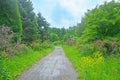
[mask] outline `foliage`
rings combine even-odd
[[[7,68],[7,64],[6,66],[7,62],[6,53],[5,52],[1,52],[0,55],[0,80],[10,80],[11,78],[10,74]]]
[[[78,74],[78,78],[81,80],[119,80],[120,78],[119,74],[120,75],[119,69],[120,71],[120,64],[119,66],[120,60],[120,56],[112,55],[105,58],[102,54],[101,52],[97,51],[95,52],[91,55],[86,56],[85,54],[85,56],[80,52],[82,51],[78,51],[78,49],[74,47],[70,46],[63,46],[64,49],[68,58],[70,59],[71,62],[72,60],[73,65],[76,69]]]
[[[37,50],[30,49],[30,48],[25,52],[22,54],[12,57],[7,60],[7,70],[9,71],[11,78],[10,80],[13,80],[25,70],[31,67],[34,63],[38,61],[43,57],[47,55],[47,54],[53,50],[53,47],[45,49],[42,49],[37,51]]]
[[[70,38],[66,40],[65,44],[70,45],[75,45],[75,41],[71,38]]]
[[[22,23],[23,33],[22,38],[22,42],[30,44],[28,43],[30,43],[36,40],[37,40],[39,35],[38,34],[38,26],[36,16],[34,12],[33,11],[33,6],[31,1],[29,0],[18,0],[20,15],[21,15]]]
[[[65,43],[63,41],[59,41],[59,40],[52,43],[56,46],[60,45],[59,46]]]
[[[74,27],[70,27],[67,29],[66,30],[66,34],[64,36],[64,41],[69,40],[67,39],[73,38],[77,36],[77,29],[74,25]]]
[[[116,54],[120,54],[120,40],[115,38],[111,38],[113,39],[105,40],[101,41],[103,40],[97,40],[94,44],[95,49],[96,49],[103,52],[104,55]]]
[[[14,42],[14,38],[16,35],[11,29],[10,27],[6,26],[3,25],[0,30],[0,52],[5,52],[7,56],[16,55],[16,54],[24,52],[26,48],[26,46],[17,42]]]
[[[86,56],[88,56],[94,53],[95,51],[95,49],[93,48],[95,48],[93,44],[89,44],[85,43],[87,44],[77,44],[77,49],[80,50],[81,55]]]
[[[95,8],[91,10],[88,10],[84,17],[82,18],[81,23],[79,23],[75,26],[67,28],[69,29],[61,28],[51,28],[50,29],[49,24],[43,16],[39,13],[36,15],[33,11],[33,6],[31,1],[29,0],[3,0],[5,1],[0,0],[0,25],[4,25],[0,27],[1,28],[0,35],[0,80],[9,80],[9,79],[13,80],[17,76],[23,71],[28,68],[34,63],[40,59],[48,53],[52,48],[51,42],[55,45],[59,45],[65,43],[70,46],[64,46],[64,49],[68,58],[72,61],[74,66],[78,72],[79,78],[83,80],[118,80],[120,79],[119,74],[120,76],[120,64],[119,66],[120,60],[120,55],[119,57],[120,51],[120,19],[120,11],[119,6],[120,8],[120,4],[119,0],[118,2],[113,0],[109,2],[105,2],[104,4],[100,5]],[[24,44],[19,43],[21,39],[21,37]],[[27,48],[25,44],[29,44]],[[77,48],[71,46],[76,46],[77,43]],[[7,25],[11,27],[9,27],[5,26]],[[107,54],[108,56],[103,56]],[[24,54],[19,54],[19,53],[23,53]],[[20,55],[15,55],[18,54]]]
[[[37,15],[37,21],[40,35],[40,39],[42,43],[43,42],[48,39],[49,35],[48,31],[49,25],[49,24],[41,14],[40,11]]]
[[[31,48],[34,50],[38,50],[45,49],[53,47],[53,46],[50,42],[46,40],[47,41],[42,42],[44,43],[38,42],[34,42],[31,44]]]
[[[91,10],[87,10],[89,11],[85,14],[85,22],[84,24],[86,27],[81,38],[86,42],[95,41],[93,40],[101,39],[105,39],[106,36],[112,37],[119,33],[120,29],[120,22],[119,24],[120,16],[119,18],[120,12],[119,12],[120,10],[119,9],[120,3],[113,0],[110,2],[106,2],[103,4],[99,6],[95,6],[97,7]]]
[[[50,36],[50,41],[54,42],[59,40],[59,38],[57,34],[53,33],[51,33]]]
[[[101,52],[97,51],[98,52],[94,52],[92,56],[89,56],[81,57],[81,62],[79,63],[83,65],[80,66],[83,68],[89,68],[93,67],[98,64],[104,62],[104,58]]]
[[[10,27],[9,27],[2,25],[4,26],[0,27],[1,28],[0,31],[0,49],[1,51],[5,51],[6,53],[10,53],[8,51],[8,47],[11,47],[13,45],[11,44],[14,36],[14,34],[11,30]]]
[[[48,31],[50,35],[49,35],[51,43],[52,42],[56,41],[60,41],[64,40],[65,35],[66,33],[66,29],[64,28],[57,28],[53,27],[55,28],[49,28]]]
[[[41,44],[43,49],[47,49],[48,48],[53,47],[53,46],[49,40],[44,41],[42,44]]]
[[[7,1],[9,0],[3,0],[5,1],[0,0],[0,25],[4,25],[3,24],[10,26],[13,32],[17,34],[16,40],[19,40],[20,42],[22,31],[22,25],[20,17],[20,15],[17,3],[19,2],[16,0],[11,0]]]
[[[75,31],[76,29],[75,33],[76,31],[76,36],[79,37],[81,37],[86,27],[85,23],[85,19],[83,17],[81,20],[81,23],[78,23],[76,27],[75,25]]]

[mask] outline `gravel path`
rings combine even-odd
[[[60,47],[56,47],[54,51],[50,54],[44,58],[34,65],[31,67],[33,68],[31,68],[20,76],[19,79],[20,80],[77,80],[76,76],[76,72],[75,71],[72,67],[72,66],[71,62],[67,59],[62,48]]]

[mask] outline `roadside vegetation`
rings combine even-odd
[[[0,80],[13,80],[23,72],[27,69],[29,68],[35,63],[54,49],[54,45],[63,45],[63,47],[66,53],[66,55],[70,60],[75,68],[78,74],[78,78],[81,80],[120,80],[120,47],[120,1],[117,1],[113,0],[109,2],[105,2],[101,5],[97,5],[94,9],[88,10],[82,18],[80,23],[79,23],[75,26],[69,27],[68,29],[62,28],[58,28],[52,27],[51,29],[50,25],[42,15],[40,12],[37,14],[34,13],[33,8],[32,2],[29,0],[5,0],[0,2],[0,35]]]
[[[78,73],[78,78],[81,80],[119,80],[120,78],[120,56],[120,29],[120,24],[118,20],[120,20],[120,16],[119,18],[120,13],[118,7],[120,6],[120,2],[117,2],[113,0],[110,2],[105,2],[104,4],[97,6],[93,9],[88,11],[83,18],[81,23],[71,29],[73,29],[73,32],[77,32],[79,30],[79,35],[74,35],[68,43],[67,41],[65,46],[64,44],[63,47],[66,53],[66,56],[72,61],[73,65]]]
[[[37,51],[29,48],[30,49],[28,49],[23,53],[16,56],[8,57],[7,58],[5,53],[3,53],[1,57],[2,59],[1,58],[0,62],[2,62],[2,64],[0,64],[1,65],[0,68],[2,70],[1,73],[2,76],[0,78],[2,80],[13,80],[19,76],[20,74],[24,72],[24,70],[27,70],[28,69],[34,64],[42,58],[52,51],[53,51],[53,49],[55,48],[51,47],[49,48],[38,50]]]
[[[70,46],[63,46],[64,49],[67,57],[68,57],[73,64],[73,65],[76,70],[78,74],[78,78],[81,80],[119,80],[120,78],[119,73],[120,75],[119,69],[120,71],[120,56],[116,55],[112,55],[105,57],[104,56],[101,52],[98,51],[93,53],[94,54],[89,54],[85,55],[85,53],[83,53],[80,49],[79,51],[76,47]]]
[[[29,0],[3,0],[5,1],[0,1],[0,80],[14,80],[21,74],[26,70],[28,69],[39,60],[45,56],[49,53],[54,49],[54,47],[49,40],[49,36],[48,31],[49,24],[41,14],[39,13],[36,15],[33,11],[33,6],[31,1]]]
[[[46,49],[42,49],[37,51],[30,49],[29,48],[27,52],[26,50],[26,52],[14,57],[10,58],[7,59],[7,68],[11,77],[11,80],[12,80],[18,77],[23,71],[28,69],[34,64],[42,58],[46,56],[46,54],[47,56],[49,52],[50,54],[51,50],[52,52],[54,48],[50,48]]]

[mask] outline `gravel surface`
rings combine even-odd
[[[37,63],[31,67],[28,71],[24,72],[19,78],[18,80],[77,80],[76,73],[76,72],[73,68],[71,63],[66,57],[62,48],[60,47],[56,47],[54,51],[52,53],[45,57]]]

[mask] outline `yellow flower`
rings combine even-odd
[[[98,64],[104,61],[104,58],[101,52],[97,51],[98,52],[93,53],[92,58],[91,56],[83,57],[81,59],[80,65],[81,64],[83,68],[92,67],[96,64]]]

